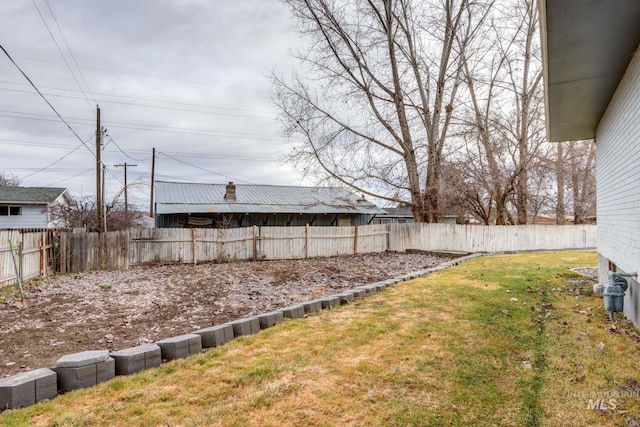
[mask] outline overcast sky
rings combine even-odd
[[[114,164],[138,164],[128,169],[129,184],[144,184],[131,196],[140,207],[147,209],[153,147],[157,149],[156,180],[218,183],[301,184],[291,167],[281,165],[279,158],[287,149],[271,96],[270,72],[275,69],[288,74],[296,64],[289,52],[296,49],[300,43],[288,11],[276,0],[17,0],[0,2],[0,43],[88,147],[91,151],[68,129],[4,54],[0,51],[0,170],[18,176],[24,186],[68,187],[75,196],[90,196],[95,194],[95,143],[96,103],[100,105],[102,122],[107,131],[102,159],[107,168],[107,201],[123,187],[123,170]]]

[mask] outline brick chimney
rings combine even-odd
[[[233,182],[230,181],[226,186],[226,191],[224,197],[225,200],[236,200],[236,188]]]

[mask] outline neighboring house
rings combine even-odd
[[[299,226],[308,224],[318,226],[368,225],[375,215],[384,214],[384,210],[343,188],[309,187],[258,185],[213,184],[168,182],[156,181],[154,207],[157,228],[198,227],[231,228],[254,226]]]
[[[415,222],[411,208],[384,208],[385,213],[376,215],[373,221],[376,224],[399,223],[413,223]],[[438,223],[449,224],[457,224],[457,215],[443,215],[438,218]]]
[[[640,54],[637,50],[640,42],[640,1],[634,0],[540,0],[540,8],[548,137],[552,141],[560,141],[596,138],[597,217],[598,225],[597,237],[600,283],[606,283],[607,270],[640,273]],[[625,298],[625,315],[640,327],[640,285],[632,280]]]
[[[376,224],[399,223],[411,223],[415,222],[411,208],[383,208],[385,212],[376,216],[372,222]]]
[[[555,216],[538,214],[539,215],[531,215],[527,217],[527,224],[544,225],[557,225],[557,220]],[[596,216],[588,216],[583,219],[583,224],[596,224]],[[565,225],[570,225],[574,224],[574,217],[568,214],[565,218]]]
[[[37,187],[0,186],[0,229],[45,228],[50,228],[58,226],[50,218],[50,207],[55,203],[70,204],[72,199],[67,189],[63,188]]]

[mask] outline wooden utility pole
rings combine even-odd
[[[139,166],[136,164],[127,164],[126,162],[123,164],[117,164],[113,166],[118,167],[123,167],[124,169],[124,186],[125,208],[125,217],[128,221],[129,216],[128,213],[128,188],[127,173],[127,169],[128,167],[132,167]]]
[[[154,216],[154,191],[155,169],[155,165],[156,151],[155,146],[152,150],[152,158],[151,179],[150,204],[150,217],[153,218]]]
[[[101,167],[101,131],[100,108],[101,107],[97,106],[96,140],[96,151],[95,155],[96,157],[96,217],[97,221],[96,223],[97,231],[99,232],[103,231],[102,222],[102,206],[103,202],[102,197],[102,191],[101,176],[102,172]]]
[[[104,185],[106,173],[106,165],[103,165],[102,170],[102,181],[101,204],[102,226],[101,231],[107,232],[107,217],[105,199],[105,188],[106,186]]]

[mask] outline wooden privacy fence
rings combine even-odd
[[[156,262],[175,262],[188,263],[256,260],[296,259],[381,252],[388,250],[401,252],[410,249],[439,252],[487,252],[576,249],[594,248],[596,244],[596,225],[548,226],[537,225],[517,226],[473,226],[417,223],[413,224],[387,224],[345,227],[254,227],[231,229],[136,229],[98,234],[99,233],[49,231],[39,232],[0,231],[0,285],[11,284],[16,278],[8,243],[9,239],[21,248],[17,257],[24,280],[46,274],[48,266],[57,266],[56,271],[68,273],[92,270],[125,269],[132,265]]]
[[[229,229],[132,229],[129,233],[129,264],[134,265],[152,262],[179,262],[192,263],[216,261],[293,259],[378,252],[388,250],[388,225],[371,225],[369,226],[337,227],[256,227]]]
[[[474,253],[481,252],[580,249],[595,248],[597,227],[593,225],[569,225],[565,226],[545,225],[489,226],[413,223],[414,224],[391,224],[390,231],[390,243],[389,250],[396,251],[404,251],[408,249],[418,249],[428,251],[446,251]]]
[[[96,270],[105,270],[128,269],[129,234],[127,230],[104,233],[84,232],[83,233],[71,232],[59,233],[58,269],[59,273],[69,273]]]
[[[18,266],[18,273],[23,280],[27,280],[35,277],[47,275],[54,259],[53,252],[53,234],[51,230],[27,232],[18,230],[0,230],[0,286],[9,285],[17,282],[17,277],[12,257],[15,256],[16,265]],[[10,240],[14,248],[14,255],[12,256],[9,242]]]

